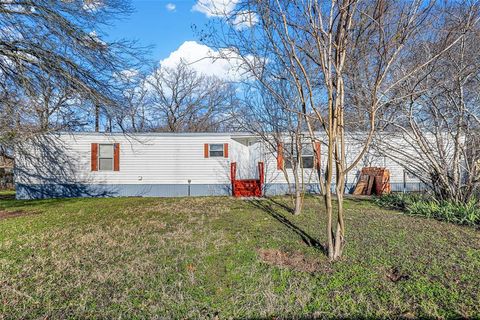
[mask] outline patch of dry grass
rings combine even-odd
[[[345,259],[334,264],[329,264],[322,251],[324,220],[319,201],[313,198],[306,198],[304,215],[293,216],[288,212],[289,198],[255,201],[245,201],[229,198],[125,199],[84,199],[29,201],[0,200],[0,210],[42,213],[0,220],[0,318],[155,318],[267,318],[278,316],[287,318],[312,317],[328,318],[345,317],[395,317],[405,315],[419,317],[479,317],[480,234],[477,230],[436,221],[410,217],[380,210],[367,201],[347,200],[347,246]]]
[[[327,263],[320,263],[319,259],[315,259],[314,257],[307,257],[300,252],[284,252],[280,250],[276,249],[259,249],[258,252],[260,259],[267,264],[279,267],[288,268],[297,271],[308,272],[312,273],[321,272],[331,272],[331,264]]]

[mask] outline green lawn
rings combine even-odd
[[[294,218],[284,207],[290,202],[288,198],[254,201],[248,201],[229,198],[182,198],[170,199],[148,198],[86,199],[26,201],[10,200],[7,192],[0,195],[0,266],[0,318],[149,318],[154,317],[177,318],[302,318],[308,317],[329,318],[366,318],[421,317],[444,318],[461,317],[480,318],[480,230],[381,210],[367,200],[348,200],[346,204],[347,222],[347,244],[344,260],[333,264],[328,263],[320,244],[325,242],[324,231],[325,221],[321,202],[315,198],[307,198],[303,215]],[[17,213],[11,216],[4,211]]]

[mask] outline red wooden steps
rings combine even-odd
[[[264,181],[264,167],[263,162],[258,162],[259,179],[236,179],[236,164],[234,161],[231,165],[231,172],[232,194],[235,197],[262,197],[262,188]]]

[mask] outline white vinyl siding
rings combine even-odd
[[[28,146],[30,155],[25,156],[17,154],[18,167],[16,179],[17,183],[74,183],[97,184],[188,184],[188,179],[193,184],[230,184],[230,162],[237,162],[237,166],[244,176],[250,176],[250,172],[244,170],[250,163],[248,146],[233,139],[229,133],[224,135],[218,134],[205,135],[197,134],[187,135],[177,134],[165,135],[145,134],[132,135],[110,134],[91,134],[75,133],[71,134],[60,134],[49,138],[48,146],[52,146],[52,152],[59,152],[58,157],[51,157],[44,148]],[[122,165],[122,170],[118,172],[110,171],[91,171],[91,143],[98,143],[100,150],[100,145],[118,143],[122,146],[120,150],[120,157]],[[229,143],[229,158],[220,157],[204,158],[204,143],[223,145]]]
[[[44,142],[34,141],[29,144],[17,146],[15,164],[15,177],[16,183],[32,184],[51,183],[66,184],[76,183],[87,184],[188,184],[189,179],[194,184],[230,184],[230,163],[237,162],[237,179],[257,178],[257,161],[265,161],[265,183],[287,183],[283,172],[277,169],[276,152],[270,145],[253,136],[237,136],[229,134],[135,134],[130,135],[91,133],[74,133],[69,134],[48,135]],[[403,168],[387,158],[369,152],[348,175],[347,183],[354,183],[361,168],[367,166],[377,166],[386,167],[391,171],[391,183],[403,182]],[[91,171],[91,143],[99,143],[99,159],[105,157],[110,164],[99,164],[99,171]],[[113,143],[121,144],[120,155],[122,170],[117,172],[106,170],[113,167]],[[213,145],[221,146],[222,156],[205,158],[204,145],[209,144],[209,153]],[[348,165],[354,160],[353,156],[358,154],[360,147],[352,142],[347,145]],[[317,182],[316,170],[304,169],[304,184]],[[327,147],[322,146],[322,171],[325,167]],[[223,158],[223,147],[226,142],[229,146],[229,158]],[[290,182],[293,181],[292,169],[286,169]],[[105,149],[101,145],[111,145]]]
[[[392,160],[370,149],[358,163],[355,168],[348,173],[346,183],[356,183],[361,169],[364,167],[386,167],[390,172],[390,183],[403,183],[403,167],[396,163]],[[259,142],[263,146],[255,148],[257,153],[256,158],[265,162],[265,167],[269,169],[266,171],[265,180],[268,183],[280,183],[284,184],[288,182],[282,171],[277,169],[276,150],[272,150],[265,142]],[[351,139],[346,146],[347,165],[350,165],[361,151],[362,145],[357,143]],[[318,177],[316,173],[316,169],[311,169],[304,167],[303,180],[303,184],[314,183],[318,182]],[[327,149],[325,145],[322,145],[321,152],[321,167],[322,173],[325,173],[325,166],[327,159]],[[285,168],[290,182],[292,183],[293,179],[293,173],[291,168]],[[418,182],[418,179],[408,179],[408,182]],[[284,156],[284,162],[288,158]],[[335,174],[333,180],[335,183]]]

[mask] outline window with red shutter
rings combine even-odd
[[[224,157],[227,158],[229,157],[229,147],[228,143],[225,143],[224,146]]]
[[[98,143],[91,143],[91,171],[98,171]]]
[[[209,156],[209,146],[208,144],[204,144],[204,158],[208,158]]]
[[[223,144],[208,144],[208,157],[225,157],[225,145]],[[227,151],[228,153],[228,148]]]
[[[282,143],[278,143],[277,148],[277,169],[282,171],[284,163],[283,154],[283,145]]]
[[[115,143],[114,146],[114,152],[113,156],[114,156],[113,166],[113,170],[116,171],[120,171],[120,145],[119,143]]]

